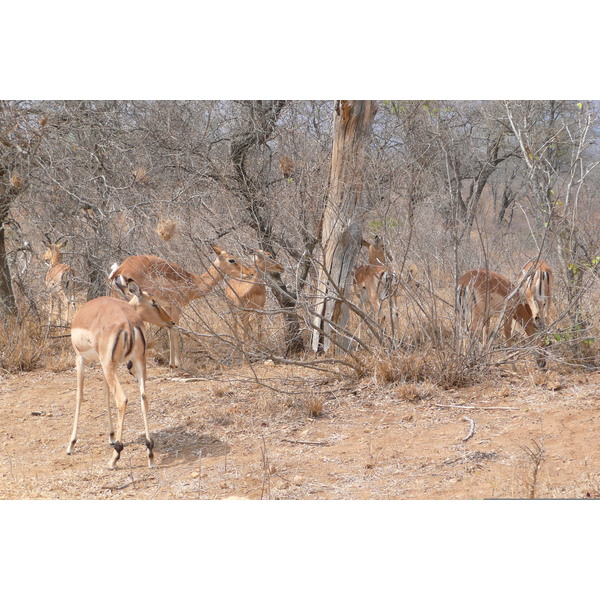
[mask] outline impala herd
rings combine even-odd
[[[125,360],[128,369],[139,383],[149,467],[153,465],[153,444],[148,425],[148,403],[145,390],[146,370],[146,343],[144,321],[167,329],[169,340],[169,364],[173,369],[180,366],[178,327],[182,311],[191,301],[208,295],[227,275],[225,296],[234,310],[232,328],[237,339],[239,319],[242,329],[242,344],[246,343],[251,330],[255,328],[260,341],[266,298],[266,273],[282,273],[286,269],[269,254],[258,250],[253,256],[253,266],[247,267],[234,256],[213,244],[216,257],[208,270],[200,275],[190,273],[177,264],[152,255],[129,256],[120,264],[114,264],[108,278],[111,285],[111,297],[101,297],[87,302],[76,311],[71,322],[71,340],[76,356],[77,385],[74,424],[66,454],[72,454],[76,442],[78,418],[83,397],[84,367],[86,359],[99,361],[103,372],[109,423],[109,441],[115,451],[108,467],[114,470],[123,448],[122,433],[127,400],[117,377],[117,366]],[[518,322],[530,338],[547,327],[553,286],[552,270],[545,261],[531,260],[524,266],[516,286],[501,274],[485,269],[470,270],[457,279],[455,303],[458,324],[471,340],[482,335],[484,343],[492,338],[491,325],[494,320],[502,327],[507,341],[511,339],[512,320]],[[376,235],[373,242],[362,242],[368,253],[368,263],[355,268],[353,280],[354,289],[364,312],[383,326],[397,317],[398,290],[400,286],[409,291],[419,288],[417,267],[412,264],[408,265],[402,278],[398,276],[380,238]],[[67,318],[75,309],[75,273],[72,267],[62,261],[61,251],[67,243],[60,239],[53,242],[49,239],[42,259],[50,264],[45,280],[50,297],[50,323],[57,307],[59,325],[62,319],[61,303],[66,302]],[[116,434],[112,426],[111,396],[115,401],[118,415]]]

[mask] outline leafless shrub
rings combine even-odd
[[[525,445],[519,446],[525,453],[531,467],[531,471],[524,481],[527,489],[528,498],[531,499],[535,498],[539,472],[542,462],[545,460],[543,443],[541,444],[534,440],[532,440],[532,447]]]
[[[176,235],[178,228],[177,222],[172,219],[168,219],[166,220],[161,220],[158,224],[155,229],[156,233],[165,241],[169,241]]]
[[[4,319],[0,328],[0,369],[10,372],[32,371],[41,366],[48,351],[48,342],[45,330],[40,324],[32,320],[27,320],[21,324],[14,318],[8,317]]]
[[[304,398],[304,402],[308,416],[313,417],[321,417],[323,414],[323,396],[315,394],[310,394]]]
[[[422,385],[417,385],[413,383],[402,383],[395,388],[395,395],[401,400],[406,402],[415,403],[419,402],[428,397],[430,392]]]

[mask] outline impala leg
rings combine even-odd
[[[148,465],[150,468],[154,467],[154,456],[153,451],[154,443],[150,434],[148,420],[148,401],[145,388],[146,374],[146,367],[145,360],[136,360],[134,364],[135,373],[139,383],[142,415],[144,424],[146,445],[148,453]]]
[[[48,328],[49,330],[53,322],[54,313],[55,301],[54,294],[50,293],[50,309],[48,319]]]
[[[60,293],[56,295],[57,313],[57,323],[60,327],[63,323],[62,316],[62,301]]]
[[[180,337],[179,332],[173,329],[168,329],[169,345],[169,364],[170,368],[178,368],[180,364],[180,356],[179,349]],[[180,317],[180,311],[174,308],[170,308],[167,312],[169,313],[174,323],[178,324]]]
[[[246,308],[241,314],[240,319],[242,323],[242,352],[244,363],[248,363],[248,357],[246,352],[252,340],[251,331],[251,314]]]
[[[263,340],[264,336],[264,323],[265,315],[258,311],[255,315],[256,337],[259,344],[262,345]]]
[[[108,385],[111,395],[114,397],[117,408],[117,429],[114,443],[110,444],[114,447],[114,453],[109,465],[109,469],[115,469],[117,463],[120,458],[120,454],[123,449],[122,437],[123,431],[124,420],[127,404],[127,400],[125,395],[117,378],[116,365],[111,363],[105,364],[103,362],[102,367],[104,372],[104,376]]]
[[[170,329],[168,330],[169,344],[169,366],[172,368],[177,368],[179,365],[179,332]]]
[[[507,343],[511,341],[510,340],[512,336],[512,317],[505,317],[505,321],[503,327],[504,331],[504,335]]]
[[[71,456],[75,444],[77,440],[77,430],[81,404],[83,397],[84,373],[84,368],[85,360],[82,354],[77,354],[76,359],[77,383],[74,423],[70,440],[67,449],[67,454]]]
[[[110,389],[107,382],[105,378],[103,378],[103,382],[106,400],[107,402],[107,411],[109,426],[109,442],[112,446],[115,442],[115,436],[113,422],[112,417],[111,400],[111,396]]]

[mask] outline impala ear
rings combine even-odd
[[[211,247],[215,253],[219,255],[223,253],[223,251],[219,246],[215,245],[211,245]]]
[[[142,293],[140,288],[137,283],[133,280],[129,278],[127,285],[127,287],[130,293],[139,298],[140,298]]]
[[[64,248],[68,243],[68,240],[65,240],[58,243],[57,244],[58,248],[60,249]]]

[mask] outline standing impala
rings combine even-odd
[[[272,258],[268,252],[259,251],[253,256],[254,266],[249,269],[250,274],[242,278],[229,280],[226,290],[226,295],[233,306],[241,310],[240,320],[242,325],[244,341],[247,340],[250,330],[251,315],[255,315],[258,339],[262,338],[262,323],[264,315],[260,311],[264,308],[266,301],[266,285],[264,277],[266,273],[280,273],[285,270],[283,266]],[[233,324],[234,334],[237,338],[238,329],[237,318],[234,317]]]
[[[179,323],[182,309],[192,301],[208,294],[226,274],[238,278],[250,276],[250,270],[238,262],[236,258],[217,246],[211,246],[217,257],[210,268],[203,275],[196,275],[188,272],[179,265],[152,255],[141,255],[128,257],[119,265],[114,264],[109,279],[118,284],[131,279],[156,299],[170,316],[175,324]],[[172,368],[178,367],[180,363],[178,337],[173,329],[169,329],[170,358],[169,363]]]
[[[493,318],[503,318],[502,325],[506,341],[510,341],[512,320],[516,321],[524,328],[527,335],[531,337],[538,332],[531,310],[528,304],[522,301],[519,293],[508,279],[497,273],[484,269],[476,269],[467,272],[458,279],[456,293],[456,306],[461,325],[472,335],[477,335],[480,327],[483,331],[483,339],[486,343],[490,336],[490,323]],[[543,368],[546,364],[542,357],[536,354],[538,365]]]
[[[391,313],[395,320],[397,298],[395,277],[393,272],[388,265],[389,255],[385,250],[379,236],[375,236],[373,244],[362,240],[362,246],[367,248],[369,257],[369,264],[358,266],[354,273],[354,281],[362,306],[368,309],[377,319],[379,323],[383,324],[386,315],[382,312],[385,299],[389,300]]]
[[[74,315],[71,328],[71,339],[76,355],[77,382],[76,405],[73,429],[66,454],[72,454],[77,438],[77,428],[81,403],[83,398],[84,370],[86,360],[99,360],[103,371],[109,424],[109,441],[115,450],[109,468],[114,469],[123,449],[122,436],[127,400],[117,377],[117,365],[123,361],[127,361],[127,367],[139,383],[142,413],[144,424],[149,467],[153,467],[153,441],[150,435],[148,423],[148,403],[145,390],[146,370],[146,344],[143,320],[162,327],[172,327],[174,323],[169,316],[156,302],[151,296],[141,290],[135,282],[130,280],[126,287],[133,296],[130,302],[110,297],[99,297],[84,304]],[[115,399],[118,413],[116,436],[114,432],[111,411],[111,396]]]
[[[534,320],[538,327],[545,327],[549,316],[549,310],[552,298],[553,280],[553,273],[551,268],[546,262],[539,260],[530,260],[524,266],[521,271],[521,287],[524,297],[532,312]]]
[[[45,285],[50,295],[51,303],[49,318],[49,324],[53,321],[55,305],[57,309],[58,325],[62,324],[62,301],[66,301],[67,313],[67,323],[69,319],[70,312],[74,312],[75,306],[75,295],[74,282],[75,272],[71,266],[62,262],[62,255],[61,251],[68,242],[57,240],[54,244],[48,239],[47,248],[41,258],[51,265],[45,277]]]

